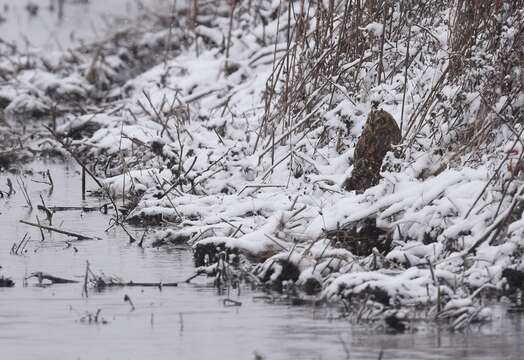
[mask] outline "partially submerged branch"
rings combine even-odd
[[[19,220],[19,222],[27,225],[54,232],[58,233],[77,238],[79,240],[93,240],[98,238],[90,236],[89,236],[77,233],[56,228],[57,227],[48,226],[36,223],[32,223],[24,220]]]

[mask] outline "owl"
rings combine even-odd
[[[354,165],[351,177],[346,180],[344,186],[347,191],[355,190],[360,193],[372,186],[377,185],[380,179],[380,171],[383,160],[388,151],[392,150],[392,145],[398,144],[401,140],[401,132],[394,118],[387,111],[381,110],[372,110],[368,116],[363,131],[357,142],[354,153]]]

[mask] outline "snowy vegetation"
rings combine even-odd
[[[9,159],[45,154],[73,155],[104,183],[104,195],[128,206],[129,213],[116,219],[123,224],[138,223],[148,227],[151,247],[187,241],[194,249],[197,272],[215,277],[220,287],[242,279],[270,287],[290,297],[343,303],[349,313],[370,320],[383,316],[449,318],[457,330],[472,321],[488,319],[487,298],[509,293],[501,274],[506,269],[523,270],[524,137],[524,1],[478,1],[371,1],[332,0],[318,1],[235,1],[211,0],[176,6],[162,14],[148,13],[135,24],[97,43],[60,53],[23,52],[2,43],[0,104],[4,109],[0,165],[8,167]],[[360,194],[345,191],[343,184],[352,172],[354,146],[370,111],[376,106],[392,114],[401,129],[402,141],[384,160],[380,183]]]

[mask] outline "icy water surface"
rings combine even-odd
[[[149,10],[153,10],[170,3],[166,0],[63,0],[63,6],[59,7],[62,0],[0,0],[0,39],[15,44],[24,50],[26,45],[52,50],[66,49],[72,46],[78,46],[82,40],[88,42],[103,39],[107,30],[126,26],[126,18],[132,18],[144,10],[144,6]],[[27,7],[37,6],[36,13],[31,13]]]
[[[9,176],[18,192],[9,199],[0,199],[0,264],[3,275],[11,275],[16,282],[15,288],[0,288],[0,359],[254,359],[256,353],[268,359],[378,359],[380,350],[384,348],[383,359],[521,359],[524,322],[522,318],[501,318],[469,334],[453,334],[435,329],[421,329],[414,334],[390,335],[352,328],[346,320],[328,320],[337,316],[337,310],[307,306],[292,306],[269,304],[254,300],[255,293],[244,291],[231,297],[243,303],[241,307],[225,307],[209,279],[197,279],[195,284],[182,284],[174,288],[115,288],[100,292],[90,292],[88,298],[82,297],[82,284],[69,284],[38,287],[34,281],[23,287],[23,277],[35,271],[42,271],[61,277],[82,280],[86,261],[90,261],[92,270],[138,282],[176,282],[186,278],[194,272],[190,250],[183,246],[157,249],[137,247],[122,231],[105,231],[109,217],[98,212],[57,212],[53,219],[55,226],[98,237],[102,240],[74,241],[69,248],[66,243],[67,237],[45,232],[44,242],[39,231],[18,222],[22,219],[33,221],[46,217],[41,211],[29,210],[18,186],[15,175],[2,173],[0,177],[0,190],[7,190],[6,181]],[[22,176],[35,207],[41,194],[48,206],[99,206],[99,200],[92,198],[82,202],[80,191],[80,178],[77,167],[72,165],[36,163],[29,167],[35,174]],[[32,239],[24,256],[9,255],[13,241],[19,241],[27,231]],[[108,323],[90,325],[79,321],[88,311],[93,313],[101,308],[101,315]],[[55,183],[54,189],[51,193],[48,186],[31,180],[42,180],[38,171],[49,168]],[[130,305],[123,301],[126,293],[137,308],[132,312]]]

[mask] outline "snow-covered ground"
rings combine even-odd
[[[386,9],[366,5],[361,9],[350,8],[352,2],[261,1],[239,2],[214,1],[197,10],[182,7],[178,16],[150,15],[147,28],[130,28],[90,47],[63,52],[15,54],[6,45],[0,65],[0,98],[4,99],[6,122],[13,128],[35,117],[52,128],[61,144],[42,129],[26,145],[34,152],[68,148],[98,175],[115,201],[126,200],[133,206],[126,220],[151,225],[151,244],[187,241],[194,246],[198,271],[222,278],[225,272],[246,272],[288,294],[344,303],[360,317],[372,318],[395,313],[401,317],[420,316],[413,309],[424,307],[426,316],[453,318],[455,329],[490,316],[484,308],[486,295],[503,294],[502,271],[507,268],[522,270],[523,226],[521,198],[524,193],[521,170],[524,95],[522,63],[524,12],[521,2],[502,1],[486,6],[446,2],[396,2]],[[362,194],[345,191],[341,184],[351,175],[354,145],[374,104],[392,114],[402,130],[403,142],[385,158],[381,182]]]

